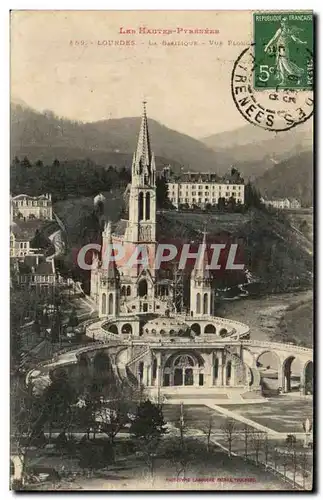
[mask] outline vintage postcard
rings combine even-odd
[[[10,174],[11,416],[10,488],[14,490],[117,490],[312,491],[315,485],[313,399],[313,69],[313,13],[309,11],[11,11],[11,155]]]

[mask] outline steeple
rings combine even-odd
[[[147,115],[146,108],[146,101],[143,101],[143,110],[140,130],[137,145],[136,152],[133,158],[133,165],[132,170],[133,176],[143,176],[144,184],[154,184],[154,175],[152,175],[155,169],[155,165],[154,156],[151,151],[150,139],[149,135]]]

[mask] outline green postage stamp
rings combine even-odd
[[[255,89],[276,89],[280,88],[296,90],[309,90],[313,88],[313,12],[283,12],[266,12],[254,14],[254,52],[255,60],[254,83]]]

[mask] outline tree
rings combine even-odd
[[[264,443],[264,449],[265,465],[267,468],[269,454],[270,450],[270,445],[268,437],[268,435],[266,432]]]
[[[77,327],[79,323],[79,320],[77,315],[76,310],[77,309],[73,308],[70,315],[68,323],[68,326],[73,327]]]
[[[232,453],[232,445],[233,439],[237,432],[237,429],[235,420],[233,419],[228,418],[225,422],[221,427],[225,435],[228,447],[228,456],[231,457]]]
[[[307,468],[308,468],[309,464],[309,462],[307,454],[305,449],[304,449],[301,455],[300,460],[301,471],[303,482],[303,489],[307,488],[306,487],[306,480],[308,477],[309,476]]]
[[[254,430],[252,433],[252,445],[255,452],[255,459],[257,465],[259,462],[259,457],[260,451],[263,445],[264,441],[264,432]]]
[[[31,164],[28,158],[28,157],[25,156],[20,164],[23,169],[27,169],[31,168]]]
[[[252,434],[253,431],[252,430],[248,425],[245,425],[243,430],[244,432],[244,454],[246,461],[248,457],[249,448],[249,444]]]
[[[295,435],[291,434],[289,434],[286,439],[286,444],[288,451],[288,452],[291,456],[291,460],[293,469],[293,482],[294,488],[296,485],[296,475],[298,463],[297,446],[297,439]]]
[[[219,211],[223,211],[225,209],[226,205],[226,199],[223,197],[219,197],[218,200],[217,207]]]
[[[106,402],[101,402],[96,411],[97,420],[100,422],[100,427],[101,431],[107,434],[111,445],[115,445],[115,438],[129,420],[129,415],[131,408],[131,404],[132,392],[130,388],[125,387],[121,388],[117,387],[110,388],[109,400]]]
[[[245,185],[245,206],[248,208],[254,207],[259,208],[262,208],[261,197],[259,193],[256,188],[252,185],[250,181]]]
[[[168,197],[168,185],[166,180],[164,176],[157,178],[156,183],[156,202],[157,208],[169,208],[171,205],[170,201]]]
[[[35,446],[43,444],[44,438],[42,421],[44,410],[41,399],[33,397],[31,388],[27,388],[19,375],[14,375],[11,379],[11,406],[10,404],[11,424],[10,428],[11,434],[11,446],[15,453],[19,458],[21,469],[22,484],[18,485],[20,489],[24,482],[26,473],[25,468],[25,458],[27,449],[32,445]]]
[[[50,431],[55,426],[61,429],[64,434],[72,422],[72,406],[76,401],[76,395],[68,380],[67,373],[63,370],[57,369],[50,375],[51,379],[51,383],[45,390],[43,396],[43,403],[45,410],[46,422],[48,423]]]
[[[207,444],[207,452],[210,452],[211,446],[211,437],[213,426],[213,419],[211,415],[208,422],[207,430],[206,428]]]
[[[154,457],[161,439],[167,432],[161,406],[158,404],[154,404],[147,400],[139,404],[134,421],[131,423],[130,434],[134,436],[142,450],[152,478],[153,477],[154,469]]]

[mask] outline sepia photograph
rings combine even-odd
[[[313,491],[315,484],[315,422],[313,418],[314,371],[313,332],[314,233],[313,210],[314,15],[310,10],[216,11],[12,10],[10,14],[10,458],[10,489],[17,491],[285,491]]]

